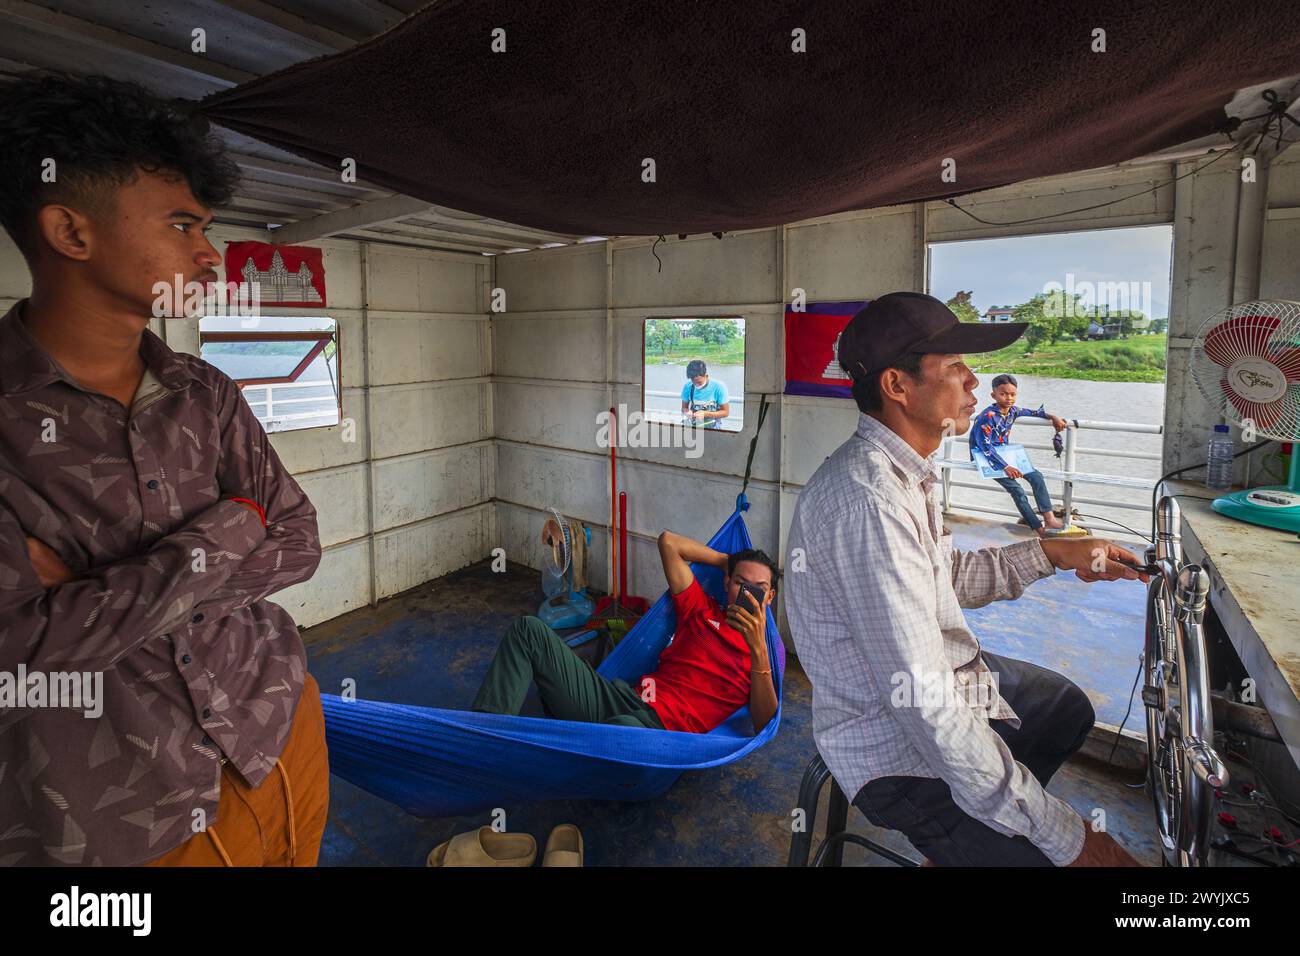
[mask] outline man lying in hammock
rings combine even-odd
[[[530,683],[536,682],[546,714],[559,719],[704,733],[725,722],[737,709],[748,702],[755,734],[776,714],[777,704],[765,632],[767,607],[773,599],[778,570],[774,561],[760,549],[724,554],[686,537],[665,531],[658,539],[661,558],[676,610],[677,622],[674,639],[660,656],[658,670],[640,677],[637,690],[621,679],[608,680],[575,654],[554,630],[534,616],[519,617],[506,631],[471,708],[476,711],[515,715],[520,712]],[[705,592],[690,568],[692,561],[723,568],[728,606],[724,609]],[[760,607],[751,593],[742,593],[742,587],[762,597]]]

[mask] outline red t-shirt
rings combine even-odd
[[[722,608],[703,589],[697,579],[687,589],[673,596],[677,617],[675,638],[661,655],[658,670],[643,677],[634,689],[645,698],[647,691],[646,679],[653,679],[653,699],[647,701],[656,712],[666,729],[702,733],[712,730],[750,700],[750,649],[744,636],[727,622]]]

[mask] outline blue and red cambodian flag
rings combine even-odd
[[[851,398],[851,381],[838,362],[838,343],[840,334],[851,318],[866,305],[866,300],[809,304],[802,312],[787,306],[784,315],[786,355],[785,380],[785,394]]]

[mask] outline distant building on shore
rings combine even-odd
[[[1123,329],[1122,321],[1108,321],[1103,324],[1094,319],[1090,321],[1084,336],[1090,340],[1108,340],[1121,337]]]

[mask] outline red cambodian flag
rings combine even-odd
[[[851,398],[851,380],[838,363],[838,342],[840,334],[851,318],[866,305],[866,301],[809,304],[802,312],[787,306],[784,316],[786,357],[785,370],[785,394],[824,396]]]
[[[238,283],[241,297],[250,295],[242,286],[253,286],[262,306],[326,306],[326,288],[323,264],[323,249],[313,247],[276,245],[253,241],[227,243],[226,262],[226,282]]]

